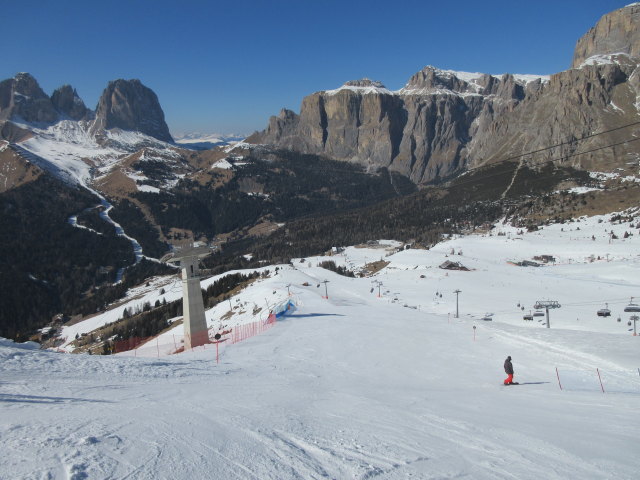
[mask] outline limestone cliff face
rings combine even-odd
[[[248,141],[275,145],[308,153],[322,154],[335,159],[360,163],[374,169],[384,166],[408,176],[416,183],[427,182],[461,172],[468,168],[510,159],[536,164],[556,157],[582,168],[612,167],[625,161],[637,148],[634,143],[607,149],[601,147],[633,137],[634,129],[618,131],[576,143],[572,140],[636,121],[640,104],[640,71],[637,58],[640,4],[634,4],[606,16],[578,44],[574,61],[579,67],[547,77],[526,75],[494,75],[447,71],[426,67],[412,76],[402,90],[390,91],[381,84],[366,79],[350,82],[335,90],[317,92],[303,99],[299,115],[287,110],[272,118],[267,129],[250,137]],[[564,144],[557,148],[523,158],[518,155],[557,144]],[[601,55],[583,65],[585,56]],[[589,154],[574,155],[587,150],[595,150]]]
[[[605,55],[623,53],[633,57],[640,57],[640,3],[634,3],[605,15],[577,42],[571,68],[577,68],[589,58],[598,55]]]
[[[404,88],[396,92],[386,89],[382,84],[365,79],[349,82],[335,90],[318,92],[304,98],[299,115],[284,109],[278,117],[272,117],[266,130],[247,140],[259,143],[268,143],[309,153],[319,153],[337,159],[362,163],[373,169],[387,167],[405,174],[417,182],[432,180],[437,177],[450,175],[469,161],[466,145],[470,141],[478,118],[489,122],[496,113],[507,110],[525,96],[527,82],[506,74],[502,78],[479,74],[463,74],[426,67],[411,78]],[[534,91],[540,88],[539,80],[535,85]]]
[[[129,80],[121,79],[109,82],[100,99],[96,111],[96,117],[90,131],[96,135],[105,130],[116,128],[129,131],[137,131],[166,142],[173,142],[156,94],[137,79]]]
[[[632,64],[601,64],[566,71],[551,76],[549,83],[534,94],[529,95],[512,109],[501,113],[491,122],[480,124],[468,146],[475,166],[504,159],[556,145],[564,144],[556,148],[517,159],[530,164],[537,164],[553,159],[580,168],[598,169],[619,166],[628,160],[627,153],[638,150],[636,144],[620,145],[615,148],[596,149],[631,138],[638,129],[630,128],[588,138],[577,143],[570,143],[575,139],[588,137],[594,133],[601,132],[637,121],[636,95],[628,80],[638,67]],[[586,154],[575,155],[575,153],[595,150]]]

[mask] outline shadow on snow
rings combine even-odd
[[[37,396],[31,395],[9,394],[0,394],[0,402],[25,403],[48,404],[73,403],[114,403],[106,400],[86,399],[79,398],[59,397]]]

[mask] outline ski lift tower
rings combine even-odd
[[[550,326],[549,309],[553,309],[562,307],[558,301],[554,301],[546,300],[548,301],[541,300],[543,301],[537,301],[534,306],[535,309],[546,309],[546,318],[547,320],[546,325],[548,329]]]
[[[199,261],[210,254],[211,250],[207,247],[187,247],[177,253],[167,261],[178,264],[181,270],[182,278],[183,300],[183,321],[185,338],[184,345],[185,351],[209,342],[200,281]]]
[[[459,318],[459,310],[458,305],[459,307],[458,301],[459,293],[461,293],[461,290],[457,289],[452,293],[455,293],[456,295],[456,313],[455,318]]]

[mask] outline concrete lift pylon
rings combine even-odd
[[[197,346],[203,345],[209,342],[208,334],[200,282],[200,278],[199,261],[213,252],[207,247],[188,247],[176,252],[174,255],[167,259],[167,262],[178,264],[181,270],[183,295],[183,305],[184,345],[185,351]]]

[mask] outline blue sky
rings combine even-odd
[[[632,2],[603,0],[473,1],[362,1],[250,0],[206,1],[194,0],[64,1],[0,0],[3,42],[0,51],[0,79],[10,78],[22,70],[33,74],[48,95],[61,84],[72,84],[89,107],[93,109],[109,80],[137,78],[157,93],[172,133],[188,131],[249,133],[265,127],[269,117],[284,107],[297,111],[304,96],[315,91],[336,88],[348,80],[366,77],[381,81],[390,89],[402,88],[411,75],[427,65],[470,72],[551,74],[569,68],[576,41],[605,14]]]

